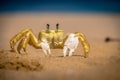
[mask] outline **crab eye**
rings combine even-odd
[[[57,31],[59,28],[59,24],[57,22],[56,27]]]
[[[47,27],[46,26],[47,30],[49,30],[49,26],[51,25],[48,24],[46,25]]]

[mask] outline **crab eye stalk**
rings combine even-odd
[[[46,26],[47,30],[45,31],[49,32],[49,28],[51,28],[49,26],[51,25],[47,24]]]
[[[56,27],[57,32],[59,28],[59,24],[57,22]]]

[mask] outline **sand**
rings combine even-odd
[[[83,13],[79,14],[78,13],[74,14],[61,13],[61,14],[56,13],[56,14],[49,13],[45,14],[41,13],[16,13],[12,14],[0,14],[0,67],[0,80],[38,80],[48,79],[69,80],[118,80],[120,79],[119,74],[120,76],[120,68],[119,70],[120,62],[120,45],[119,47],[120,42],[118,41],[112,41],[107,43],[104,41],[106,37],[110,37],[114,39],[120,39],[119,35],[120,15],[118,14],[96,14],[91,13],[87,14]],[[64,58],[62,53],[62,49],[52,49],[52,56],[50,57],[45,57],[44,54],[41,49],[35,49],[34,47],[30,46],[27,47],[28,54],[19,54],[16,52],[11,52],[10,50],[9,41],[12,37],[23,29],[28,28],[32,29],[34,33],[37,37],[40,30],[45,29],[47,23],[51,24],[51,29],[55,29],[56,22],[60,24],[60,29],[63,29],[65,32],[65,34],[73,32],[81,32],[85,34],[89,43],[90,43],[91,49],[88,58],[84,58],[83,55],[84,55],[83,48],[80,43],[76,51],[74,53],[72,57],[68,57],[68,56]]]

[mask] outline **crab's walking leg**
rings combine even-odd
[[[23,30],[13,37],[10,41],[10,45],[12,50],[14,50],[14,47],[16,43],[20,40],[20,43],[18,45],[17,50],[20,54],[20,50],[23,49],[25,53],[26,51],[27,44],[29,44],[36,48],[40,48],[41,47],[40,43],[37,39],[33,33],[31,29],[26,29],[24,30]]]
[[[27,44],[28,44],[36,48],[41,48],[41,44],[40,43],[35,36],[32,31],[33,30],[29,30],[25,35],[25,37],[21,40],[19,44],[18,45],[17,50],[20,54],[20,50],[23,49],[26,54],[26,50]]]
[[[13,51],[14,49],[14,47],[17,42],[27,33],[29,32],[29,29],[24,29],[26,30],[23,30],[17,34],[11,39],[9,43],[10,43],[10,46]]]
[[[74,34],[78,37],[79,41],[81,41],[81,43],[84,49],[85,57],[84,55],[85,59],[87,57],[90,50],[90,46],[84,34],[78,32]]]
[[[27,53],[26,50],[26,48],[30,38],[30,34],[28,32],[25,37],[22,39],[18,45],[17,50],[19,54],[20,52],[20,51],[23,47],[24,52]]]

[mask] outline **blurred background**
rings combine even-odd
[[[80,32],[84,33],[87,37],[89,41],[96,41],[96,39],[100,40],[103,39],[108,36],[115,38],[117,38],[119,37],[119,33],[120,27],[119,29],[120,23],[120,1],[118,0],[0,0],[0,44],[0,48],[3,49],[9,49],[9,40],[16,34],[22,30],[26,28],[31,28],[36,36],[37,37],[39,32],[46,27],[46,24],[50,24],[51,29],[55,29],[56,22],[60,24],[60,29],[63,29],[65,32],[65,34],[72,32]]]
[[[119,13],[120,11],[120,1],[118,0],[1,0],[0,4],[1,6],[0,11],[3,12],[25,12],[23,11],[28,12],[26,11],[31,12],[54,12],[52,11],[57,12],[98,12],[96,13],[100,12],[104,12],[107,13],[105,12],[110,13],[108,12],[115,13]]]

